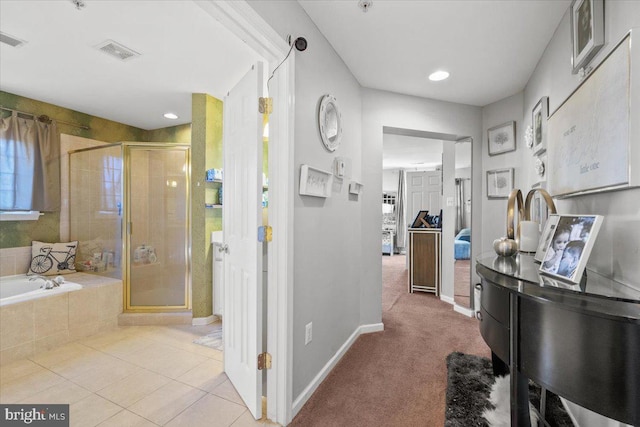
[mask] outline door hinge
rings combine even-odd
[[[260,97],[259,100],[259,113],[264,114],[271,114],[273,110],[273,98],[269,97],[265,98],[266,97]]]
[[[266,352],[264,352],[258,355],[258,370],[271,369],[272,363],[272,358],[270,354]]]
[[[271,242],[272,240],[272,227],[267,225],[268,226],[262,226],[258,227],[258,241],[261,242]]]

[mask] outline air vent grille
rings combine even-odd
[[[14,47],[19,47],[23,46],[26,42],[8,34],[3,32],[0,32],[0,42],[8,45]]]
[[[141,55],[139,53],[116,42],[112,40],[108,40],[95,47],[99,50],[105,53],[122,61],[126,61],[130,59]]]

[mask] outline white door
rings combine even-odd
[[[442,206],[441,181],[441,171],[431,171],[427,172],[406,172],[407,188],[407,199],[408,203],[407,216],[407,223],[409,227],[412,223],[420,210],[428,210],[430,215],[438,215]]]
[[[230,92],[224,101],[224,134],[223,231],[227,252],[224,257],[224,308],[223,327],[225,372],[255,418],[261,418],[262,374],[257,368],[257,355],[262,352],[262,243],[258,242],[258,227],[262,225],[262,117],[258,111],[258,98],[262,96],[263,80],[262,63],[257,63]]]

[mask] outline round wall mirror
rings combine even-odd
[[[331,95],[324,95],[321,100],[318,120],[319,128],[323,144],[327,150],[332,152],[336,150],[340,144],[342,133],[342,123],[341,114],[336,99]]]

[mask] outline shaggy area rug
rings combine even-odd
[[[220,325],[219,327],[213,330],[208,334],[193,341],[196,344],[202,345],[222,351],[224,350],[224,344],[222,336],[222,326]]]
[[[483,357],[455,352],[447,355],[447,380],[445,426],[450,427],[483,426],[509,426],[508,377],[499,378],[497,384],[493,374],[491,361]],[[547,391],[545,420],[551,427],[571,427],[573,424],[557,395]],[[540,400],[540,387],[530,381],[529,388],[530,402],[534,407],[539,408]],[[498,403],[498,409],[491,401],[490,396],[493,390],[493,401]],[[485,415],[492,421],[486,420]]]

